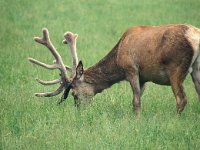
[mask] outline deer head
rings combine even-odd
[[[72,94],[74,98],[75,104],[78,107],[80,103],[80,99],[86,99],[91,98],[94,94],[92,85],[89,84],[84,81],[84,71],[82,62],[81,60],[78,64],[78,59],[76,49],[76,41],[78,37],[78,35],[71,32],[67,32],[64,34],[64,38],[63,42],[64,44],[68,44],[70,48],[72,57],[72,64],[73,64],[72,68],[68,67],[69,66],[64,65],[63,61],[60,55],[55,48],[51,42],[50,37],[49,39],[49,34],[48,30],[45,28],[41,31],[43,31],[43,37],[35,37],[34,39],[36,42],[46,46],[50,51],[55,58],[54,64],[50,65],[44,63],[32,58],[28,58],[29,61],[34,64],[38,65],[47,69],[59,69],[60,71],[60,78],[55,80],[50,81],[46,81],[38,79],[36,79],[40,84],[47,85],[60,84],[59,88],[52,92],[42,93],[35,93],[35,96],[42,97],[48,97],[55,96],[59,94],[63,91],[64,91],[64,93],[61,98],[58,102],[58,104],[62,103],[68,96],[70,90],[72,90]],[[71,72],[71,76],[68,76],[68,72]]]

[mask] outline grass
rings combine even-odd
[[[125,82],[118,84],[100,94],[96,95],[90,107],[84,108],[80,111],[73,107],[73,100],[71,96],[64,104],[57,106],[56,103],[60,96],[49,98],[42,98],[34,97],[33,93],[40,91],[49,91],[56,87],[44,87],[37,84],[33,78],[53,79],[59,76],[57,71],[48,71],[32,65],[27,61],[27,57],[31,56],[45,62],[51,63],[53,58],[45,48],[34,43],[32,39],[36,35],[41,35],[41,30],[43,26],[48,28],[54,44],[58,49],[67,65],[71,63],[69,51],[61,43],[63,33],[68,30],[79,34],[78,43],[78,54],[80,59],[82,59],[86,68],[92,65],[109,52],[116,43],[122,34],[128,27],[136,25],[154,25],[174,23],[188,23],[200,27],[200,15],[199,10],[200,4],[198,0],[139,0],[110,1],[102,0],[95,1],[89,0],[62,0],[58,1],[36,0],[32,1],[20,0],[0,0],[0,7],[0,90],[0,149],[4,150],[17,149],[109,149],[178,149],[182,150],[191,149],[200,149],[200,106],[190,77],[189,75],[184,83],[187,95],[189,99],[188,104],[181,116],[177,116],[175,108],[175,99],[171,91],[170,87],[159,86],[149,82],[142,98],[142,116],[140,120],[136,119],[134,114],[131,109],[132,93],[129,84]]]

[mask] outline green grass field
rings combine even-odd
[[[132,111],[132,92],[128,82],[122,82],[113,86],[102,93],[95,96],[90,107],[83,108],[79,111],[73,106],[73,99],[71,94],[66,102],[59,106],[56,103],[60,96],[49,98],[39,98],[34,96],[34,92],[51,91],[57,86],[49,87],[45,87],[36,83],[35,78],[48,79],[54,79],[58,77],[58,71],[51,71],[32,65],[27,61],[27,57],[30,56],[47,63],[51,63],[53,59],[48,50],[43,46],[36,44],[33,40],[33,36],[40,36],[42,27],[48,27],[52,41],[62,56],[66,64],[71,65],[69,49],[61,43],[64,31],[71,31],[79,34],[78,43],[78,53],[79,57],[83,62],[86,68],[94,64],[109,52],[126,29],[131,26],[138,25],[155,25],[177,23],[187,23],[200,27],[200,0],[126,0],[122,1],[112,0],[109,1],[103,0],[94,1],[90,0],[61,0],[57,1],[47,0],[17,0],[13,1],[9,0],[1,0],[0,3],[0,107],[0,150],[10,150],[17,149],[24,150],[35,149],[39,150],[48,149],[57,150],[66,149],[136,149],[134,150],[143,149],[161,150],[166,149],[177,150],[200,149],[200,107],[190,75],[188,76],[184,83],[189,102],[181,116],[176,115],[175,100],[170,87],[157,85],[149,82],[142,98],[142,115],[140,119],[136,119],[135,115]]]

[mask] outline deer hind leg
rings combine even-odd
[[[183,111],[185,106],[187,103],[187,99],[186,95],[184,91],[183,83],[185,76],[183,72],[182,74],[180,70],[180,72],[178,71],[172,75],[170,79],[171,84],[173,92],[176,98],[176,105],[177,113],[179,113],[179,114]]]
[[[193,82],[195,86],[196,91],[198,95],[199,100],[200,102],[200,56],[198,56],[198,57],[195,61],[192,67],[193,70],[191,74]]]
[[[128,80],[129,81],[132,88],[133,93],[134,95],[132,103],[133,105],[133,110],[136,114],[138,116],[140,115],[141,107],[141,99],[140,101],[141,93],[141,89],[139,80],[139,76],[137,72],[136,74],[135,70],[134,73],[133,71],[130,75],[129,73]]]

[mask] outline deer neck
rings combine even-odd
[[[103,91],[104,89],[108,88],[114,84],[122,80],[124,80],[125,76],[125,74],[123,70],[118,66],[116,62],[117,50],[117,44],[110,53],[104,57],[104,58],[94,65],[86,70],[85,69],[84,76],[84,81],[92,85],[94,89],[94,94],[99,93]]]

